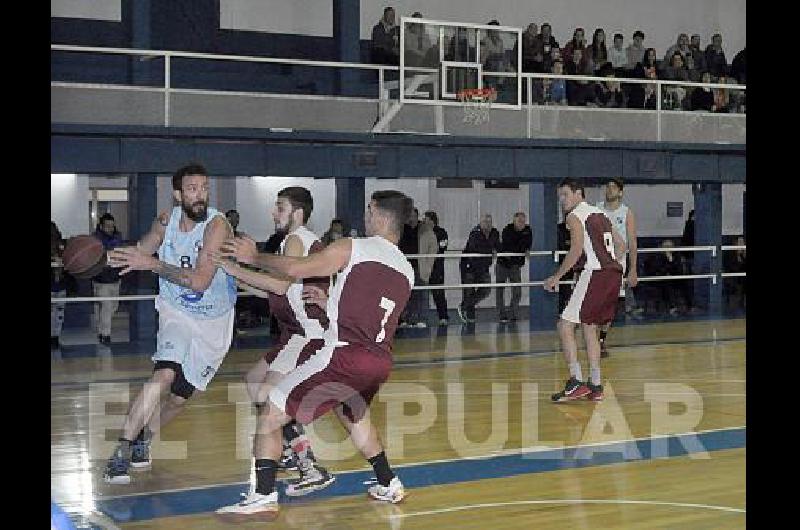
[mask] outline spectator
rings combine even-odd
[[[384,9],[383,18],[372,28],[371,51],[371,63],[376,64],[399,65],[399,28],[395,23],[395,11],[393,7],[389,6]]]
[[[99,342],[106,345],[111,343],[111,329],[112,319],[119,306],[119,300],[110,300],[95,303],[94,313]],[[106,265],[99,274],[92,278],[94,297],[115,297],[120,295],[120,284],[119,269]],[[113,215],[107,212],[101,216],[95,232],[95,237],[101,241],[106,252],[125,243],[117,229]]]
[[[407,28],[404,45],[405,49],[405,64],[408,66],[435,66],[430,61],[430,53],[433,49],[433,45],[429,35],[426,33],[424,24],[407,24]],[[415,12],[411,18],[422,18],[421,12]]]
[[[567,105],[568,102],[566,92],[566,83],[564,79],[545,79],[545,101],[547,104],[560,105]],[[559,59],[553,63],[553,67],[552,73],[558,75],[563,75],[563,61]]]
[[[594,91],[592,86],[585,81],[570,81],[566,81],[566,87],[568,102],[570,106],[583,106],[589,103],[594,103]],[[590,64],[584,59],[584,50],[577,49],[572,52],[572,61],[566,64],[566,73],[570,75],[591,75],[592,73]]]
[[[663,69],[662,78],[667,80],[682,81],[689,81],[689,73],[684,64],[684,57],[681,52],[676,50],[670,58],[670,64]],[[686,94],[686,88],[674,85],[664,85],[662,89],[664,96],[664,101],[662,108],[669,110],[679,110],[684,108],[684,102]]]
[[[681,239],[681,246],[686,247],[691,247],[695,245],[695,211],[693,208],[689,213],[686,221]],[[693,281],[683,281],[684,293],[687,305],[691,312],[694,307],[694,290]],[[693,274],[694,269],[693,265],[694,257],[694,252],[686,252],[684,255],[684,268],[686,274]]]
[[[584,28],[577,27],[573,34],[573,38],[564,46],[561,53],[567,64],[572,63],[572,57],[575,51],[578,50],[584,51],[586,48],[586,42]]]
[[[673,316],[685,312],[686,308],[681,296],[678,280],[663,280],[650,282],[651,295],[647,298],[655,302],[655,311],[660,312],[659,302],[663,301],[667,305],[663,310]],[[684,273],[680,257],[675,253],[665,250],[665,252],[651,254],[646,266],[647,276],[675,276]],[[661,247],[665,249],[670,249],[674,247],[673,241],[667,239],[662,242]]]
[[[489,283],[491,278],[489,270],[493,260],[492,254],[497,252],[500,248],[500,238],[497,229],[492,227],[492,216],[485,213],[481,218],[480,224],[471,230],[468,240],[463,252],[484,254],[491,255],[485,258],[473,257],[460,258],[460,266],[461,280],[463,284],[470,284]],[[464,323],[475,322],[475,308],[477,304],[488,296],[491,290],[487,287],[475,288],[470,287],[463,290],[463,301],[458,307],[458,315]]]
[[[687,66],[690,70],[690,78],[693,80],[699,80],[704,72],[708,71],[707,65],[704,52],[701,48],[701,42],[700,35],[694,34],[691,38],[689,47],[690,51],[691,63],[687,62]]]
[[[414,208],[410,217],[404,226],[404,230],[401,238],[398,244],[400,250],[405,256],[419,254],[419,213],[417,208]],[[422,292],[418,290],[412,290],[411,297],[403,313],[400,318],[400,327],[426,327],[421,315]],[[414,271],[415,279],[415,286],[420,280],[419,259],[410,257],[409,261]]]
[[[497,72],[512,71],[505,54],[505,45],[499,32],[494,30],[488,30],[485,37],[481,42],[480,58],[483,64],[485,71]],[[498,26],[499,22],[496,20],[491,20],[488,25]]]
[[[539,73],[543,72],[543,54],[541,41],[537,39],[538,33],[538,26],[534,23],[530,23],[526,29],[522,34],[522,72],[535,72]],[[512,64],[516,67],[518,58],[518,47],[519,43],[515,42],[512,55]]]
[[[554,49],[559,49],[559,44],[552,35],[551,25],[546,22],[540,26],[540,34],[536,36],[537,42],[537,47],[541,48],[543,57],[542,72],[550,72],[552,68],[552,61],[556,60],[559,57],[553,56]]]
[[[526,253],[530,251],[532,243],[532,234],[530,226],[526,222],[526,216],[524,212],[516,212],[512,221],[503,229],[500,247],[500,252],[517,253]],[[527,259],[523,256],[514,256],[510,257],[497,257],[495,283],[504,283],[508,280],[512,283],[521,283],[521,269]],[[519,318],[518,312],[521,295],[521,286],[511,287],[511,294],[510,306],[507,311],[505,304],[503,287],[496,287],[496,305],[499,315],[499,321],[503,323],[515,321]]]
[[[433,211],[428,211],[424,214],[427,223],[431,225],[437,240],[438,254],[444,254],[448,245],[448,235],[446,231],[439,226],[438,215]],[[439,326],[446,326],[449,322],[448,310],[444,289],[436,289],[431,291],[437,311],[439,320],[438,322]],[[429,285],[444,285],[444,258],[436,258],[434,262],[430,277]]]
[[[666,51],[664,58],[664,62],[667,64],[671,64],[674,53],[679,52],[685,61],[686,56],[690,54],[691,52],[689,44],[689,38],[687,34],[681,33],[678,37],[675,44],[669,47]]]
[[[690,99],[690,110],[695,111],[700,111],[711,112],[714,104],[714,95],[709,87],[698,87],[693,90]],[[711,83],[711,76],[709,72],[703,72],[701,80],[702,83]]]
[[[611,80],[595,84],[595,101],[598,107],[609,108],[626,108],[626,98],[622,90],[619,82],[613,81],[614,75],[611,66],[607,64],[605,68],[600,73],[601,76],[610,78]]]
[[[746,84],[746,48],[744,48],[735,55],[731,63],[730,75],[735,78],[738,83],[743,85]]]
[[[617,76],[622,76],[623,72],[627,67],[628,61],[628,56],[626,51],[623,47],[624,36],[620,33],[616,33],[613,37],[613,43],[612,48],[608,51],[609,59]]]
[[[647,109],[656,109],[656,98],[657,96],[656,85],[652,83],[645,84],[637,83],[630,88],[628,99],[628,108]],[[640,62],[634,70],[634,77],[639,78],[657,79],[655,67],[648,68],[644,68]]]
[[[236,237],[244,235],[244,233],[238,231],[238,227],[240,220],[240,216],[237,210],[231,209],[226,212],[225,215],[226,218],[230,224]]]
[[[714,98],[714,104],[712,107],[712,111],[718,113],[729,113],[731,109],[731,104],[728,89],[724,88],[713,88]],[[728,82],[726,76],[722,75],[717,80],[717,84],[725,84]]]
[[[276,230],[274,234],[269,237],[267,241],[263,243],[261,251],[267,253],[276,253],[280,250],[280,246],[283,240],[286,236],[285,232],[281,230]]]
[[[67,292],[62,259],[65,245],[62,235],[55,222],[51,220],[51,250],[50,254],[51,264],[50,274],[51,286],[51,297],[58,298],[66,297]],[[60,337],[63,326],[65,306],[64,302],[51,303],[51,350],[58,350],[60,347]]]
[[[562,57],[560,48],[557,46],[555,46],[550,48],[550,53],[544,55],[544,59],[543,66],[544,72],[552,72],[554,63],[557,61],[561,61],[562,65],[562,73],[563,71],[563,64],[564,62]]]
[[[341,219],[335,218],[332,219],[328,230],[322,235],[321,241],[325,246],[329,245],[333,242],[343,237],[344,237],[344,225]]]
[[[628,46],[626,50],[628,60],[627,67],[631,70],[635,68],[637,64],[642,63],[644,58],[645,50],[643,46],[643,41],[645,37],[644,33],[640,30],[636,30],[633,35],[633,43]]]
[[[746,302],[745,277],[729,277],[724,280],[728,310],[741,310],[746,309]],[[724,259],[723,272],[730,273],[746,273],[746,249],[738,249],[731,251],[727,251],[723,253]],[[744,236],[738,236],[735,241],[735,245],[742,246],[746,245]]]
[[[420,254],[438,254],[439,246],[436,235],[433,229],[434,225],[426,215],[418,224],[418,248]],[[435,261],[440,258],[429,257],[421,258],[418,259],[420,280],[418,285],[425,286],[430,284]],[[418,301],[419,307],[417,308],[419,319],[417,327],[427,327],[426,317],[429,309],[429,296],[430,290],[425,289],[411,292],[418,292]],[[420,322],[425,325],[420,326]]]
[[[728,67],[724,52],[722,49],[722,38],[720,34],[715,34],[712,38],[712,43],[706,48],[705,55],[706,63],[708,69],[714,77],[720,77],[728,74]]]
[[[658,68],[658,64],[656,50],[653,48],[647,48],[645,51],[644,56],[641,63],[645,69],[651,68],[656,69]]]
[[[597,28],[594,33],[592,42],[586,49],[587,61],[591,63],[591,68],[595,76],[605,64],[609,62],[608,52],[605,40],[605,34],[603,28]]]

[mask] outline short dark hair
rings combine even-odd
[[[498,21],[499,20],[493,19],[486,24],[489,25],[495,25],[499,26],[500,25]]]
[[[388,7],[385,7],[383,12],[384,16],[389,10],[394,11],[394,8],[391,6],[386,6]]]
[[[232,214],[240,215],[239,214],[239,212],[235,209],[229,209],[225,214],[226,217]]]
[[[645,34],[640,30],[636,30],[633,34],[633,36],[634,40],[637,36],[639,36],[643,39],[645,38]]]
[[[331,225],[335,224],[339,224],[343,226],[344,224],[342,220],[343,219],[335,218],[331,220]]]
[[[173,190],[177,191],[181,191],[182,187],[182,180],[184,176],[191,175],[201,175],[208,176],[208,173],[205,167],[199,163],[191,163],[178,169],[172,178],[172,182]]]
[[[623,34],[619,33],[615,33],[613,37],[613,40],[619,39],[624,40],[624,38]]]
[[[424,213],[424,216],[430,218],[432,222],[433,222],[435,226],[438,226],[439,224],[438,214],[434,211],[430,210]]]
[[[557,187],[560,188],[565,186],[570,188],[573,192],[580,191],[585,199],[586,195],[583,183],[579,180],[575,178],[571,177],[566,177],[560,181]]]
[[[381,211],[388,214],[392,219],[392,229],[395,234],[400,235],[403,233],[405,222],[410,216],[414,207],[413,200],[401,192],[394,190],[379,190],[372,194],[371,199]]]
[[[303,223],[307,223],[313,210],[313,199],[310,192],[306,188],[298,186],[290,186],[279,191],[277,195],[278,198],[287,198],[294,209],[303,209]]]
[[[103,221],[109,220],[115,223],[115,219],[113,215],[109,212],[105,212],[99,219],[99,224],[102,224]]]
[[[608,182],[612,182],[622,191],[624,188],[624,184],[622,178],[618,177],[613,177],[609,179],[608,178]]]

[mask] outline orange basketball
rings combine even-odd
[[[100,240],[91,235],[81,235],[72,237],[67,241],[63,255],[63,261],[65,270],[74,275],[83,275],[100,263],[105,261],[105,253],[104,248]]]

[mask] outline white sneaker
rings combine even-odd
[[[276,491],[268,495],[265,495],[251,491],[244,499],[235,504],[217,509],[215,513],[220,514],[252,515],[261,514],[277,513],[279,509],[278,498],[278,492]]]
[[[379,484],[374,485],[369,488],[368,491],[369,496],[377,500],[388,502],[395,504],[401,502],[405,496],[404,488],[398,477],[395,476],[387,487]]]

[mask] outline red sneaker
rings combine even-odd
[[[603,389],[602,385],[593,385],[590,380],[587,384],[590,391],[590,393],[586,395],[586,400],[598,402],[603,401]]]
[[[563,391],[556,393],[551,396],[551,400],[555,403],[570,401],[579,399],[591,393],[591,391],[585,383],[578,381],[575,377],[571,377],[567,382]]]

